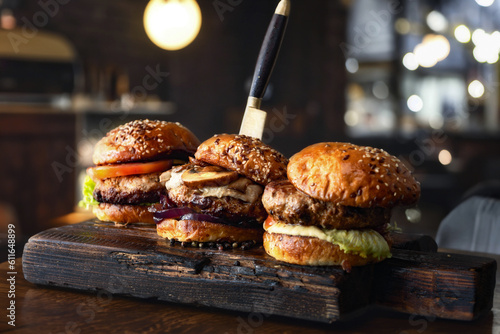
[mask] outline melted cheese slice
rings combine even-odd
[[[259,199],[263,191],[262,187],[258,185],[248,185],[246,188],[244,193],[230,188],[226,185],[227,186],[215,187],[206,187],[200,189],[201,196],[208,197],[216,197],[220,198],[226,196],[232,197],[249,203],[253,203]]]
[[[391,256],[389,246],[384,238],[377,232],[371,229],[359,230],[339,230],[333,229],[329,230],[319,228],[315,226],[309,226],[293,225],[276,222],[275,224],[265,228],[267,232],[271,233],[284,234],[295,236],[313,237],[338,245],[340,249],[346,253],[353,253],[365,258],[369,256],[374,257],[379,259],[386,258]]]
[[[224,186],[214,187],[204,187],[198,189],[200,196],[205,197],[216,197],[220,198],[226,196],[236,198],[245,202],[253,203],[260,199],[260,197],[263,191],[263,187],[256,184],[245,185],[244,192],[232,188],[232,185],[238,183],[238,180],[230,184]],[[162,175],[160,178],[160,182],[165,182],[166,189],[169,190],[179,187],[183,185],[182,176],[183,170],[176,172],[169,171],[168,174]]]

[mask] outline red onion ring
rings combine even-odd
[[[192,212],[184,215],[179,219],[184,220],[192,220],[209,222],[213,223],[224,224],[228,224],[226,221],[220,218],[211,215]]]
[[[261,225],[253,221],[244,221],[230,222],[218,217],[213,216],[208,214],[198,213],[190,208],[186,207],[182,207],[178,208],[172,208],[158,211],[154,212],[153,216],[154,220],[157,224],[161,223],[163,220],[168,219],[191,220],[208,222],[213,223],[235,226],[245,228],[255,228]]]
[[[157,224],[161,222],[162,220],[167,219],[176,219],[193,212],[190,208],[186,207],[183,207],[179,208],[174,208],[162,210],[154,212],[153,216],[154,220]]]

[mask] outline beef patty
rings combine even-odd
[[[274,220],[283,222],[289,224],[297,224],[307,226],[320,226],[326,229],[349,229],[372,228],[387,224],[390,220],[390,209],[380,208],[361,208],[339,205],[332,202],[325,202],[311,197],[294,187],[289,180],[271,182],[266,186],[262,198],[263,205],[269,214]]]
[[[159,181],[160,172],[156,173],[153,173],[137,175],[125,176],[94,180],[96,184],[93,194],[94,198],[99,202],[118,204],[135,204],[154,203],[159,201],[161,196],[162,195],[166,194],[166,189]]]
[[[253,221],[262,224],[268,215],[264,208],[260,199],[252,203],[246,202],[236,198],[228,196],[219,197],[211,196],[202,196],[200,190],[194,187],[189,187],[184,184],[179,186],[168,191],[168,198],[179,207],[189,207],[194,211],[199,213],[208,214],[221,218],[231,223],[235,223],[245,221]]]

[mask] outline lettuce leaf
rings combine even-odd
[[[394,221],[394,225],[390,224],[391,223],[387,224],[387,229],[386,227],[387,232],[402,232],[402,228],[401,228],[397,225],[396,221]]]
[[[94,199],[93,194],[93,193],[95,186],[95,182],[88,176],[87,175],[84,181],[82,191],[83,199],[78,203],[79,207],[84,207],[82,208],[88,209],[92,206],[100,204]]]

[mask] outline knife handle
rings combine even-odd
[[[253,77],[252,84],[250,91],[249,96],[260,99],[263,97],[279,52],[288,20],[289,8],[289,0],[282,0],[278,5],[269,25],[262,45],[258,57]]]

